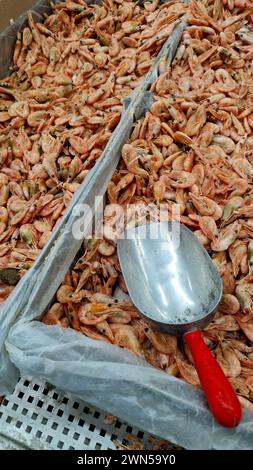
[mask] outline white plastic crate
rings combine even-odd
[[[126,434],[134,434],[143,444],[145,450],[153,447],[148,434],[117,419],[112,425],[104,424],[106,413],[91,406],[71,395],[58,390],[44,381],[28,377],[20,379],[11,395],[4,398],[0,407],[0,449],[55,449],[98,450],[117,449],[114,443],[115,439],[122,443],[128,445],[124,438]],[[168,449],[174,446],[168,444]]]

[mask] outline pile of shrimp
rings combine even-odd
[[[151,203],[163,208],[163,218],[171,221],[174,205],[180,208],[180,220],[193,231],[208,252],[217,267],[223,282],[223,297],[215,316],[203,333],[204,339],[234,388],[242,405],[253,411],[253,206],[253,139],[252,135],[253,123],[253,10],[250,2],[233,0],[206,0],[202,2],[194,0],[189,5],[187,29],[184,33],[172,66],[162,73],[152,86],[154,100],[148,112],[135,125],[129,140],[123,147],[121,160],[108,187],[105,220],[115,217],[112,204],[120,204],[126,214],[132,203],[146,207]],[[153,366],[198,387],[200,383],[190,352],[181,339],[156,331],[142,318],[129,300],[119,301],[113,296],[117,287],[127,293],[116,252],[115,239],[104,229],[104,239],[89,240],[79,258],[65,278],[57,293],[57,300],[46,313],[43,320],[46,324],[68,325],[89,337],[123,347],[144,358]]]
[[[140,6],[136,1],[106,0],[100,5],[87,3],[83,0],[61,2],[52,6],[52,14],[46,17],[44,23],[35,23],[32,14],[28,14],[28,25],[18,37],[14,51],[12,73],[0,82],[0,301],[4,301],[20,278],[32,264],[49,238],[55,225],[61,218],[74,193],[100,156],[113,131],[120,119],[123,99],[137,86],[150,67],[153,60],[185,11],[185,7],[178,1],[160,6],[157,0]]]

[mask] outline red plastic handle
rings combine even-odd
[[[207,347],[202,338],[201,331],[197,330],[196,331],[190,332],[184,335],[184,339],[188,346],[192,354],[195,366],[198,373],[201,384],[206,396],[210,410],[217,421],[222,425],[229,428],[235,427],[239,424],[241,417],[241,407],[238,399],[232,387],[228,381],[219,365]]]

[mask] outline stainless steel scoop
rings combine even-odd
[[[210,408],[214,416],[219,423],[227,427],[233,427],[239,423],[241,416],[241,409],[240,404],[231,386],[220,367],[203,341],[199,328],[204,328],[210,321],[222,297],[222,283],[217,270],[207,252],[202,246],[195,235],[183,225],[176,222],[163,222],[144,225],[132,228],[126,231],[123,238],[118,240],[117,246],[119,259],[122,271],[129,294],[133,302],[142,315],[149,320],[154,327],[161,331],[176,335],[184,335],[184,339],[191,351],[196,369]]]

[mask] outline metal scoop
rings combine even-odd
[[[222,297],[222,283],[217,270],[207,252],[202,246],[195,235],[183,225],[176,222],[162,222],[144,225],[132,228],[126,231],[123,238],[118,240],[117,246],[119,259],[122,271],[129,294],[133,302],[142,315],[158,330],[178,336],[182,335],[191,352],[197,372],[211,411],[218,422],[225,427],[233,427],[239,424],[241,416],[241,407],[236,395],[220,367],[203,341],[200,329],[205,327],[210,321]]]

